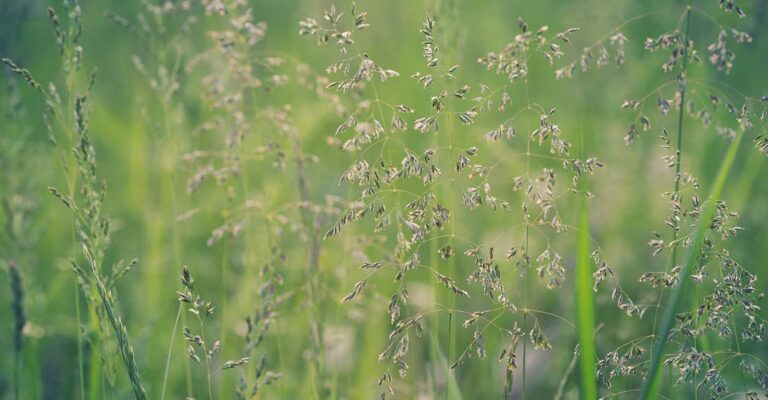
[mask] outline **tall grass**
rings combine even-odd
[[[54,36],[51,55],[25,44],[37,39],[37,24],[26,25],[4,66],[44,102],[25,101],[24,107],[43,110],[44,120],[28,119],[29,130],[16,127],[23,115],[12,93],[0,102],[14,120],[13,137],[0,139],[1,255],[9,270],[9,306],[0,311],[14,334],[0,335],[1,367],[14,371],[12,395],[0,373],[0,397],[24,398],[55,391],[72,398],[240,398],[444,398],[564,399],[709,397],[754,399],[768,390],[768,367],[764,360],[764,286],[748,264],[759,264],[764,188],[749,185],[761,172],[765,157],[740,161],[742,142],[752,139],[758,154],[768,154],[768,99],[757,85],[764,46],[735,17],[759,19],[761,5],[745,10],[738,1],[605,5],[594,0],[567,6],[552,1],[519,6],[482,2],[470,5],[454,1],[340,3],[283,8],[280,2],[224,0],[89,4],[66,0],[61,13],[49,10]],[[38,131],[47,129],[52,149],[37,157]],[[39,194],[46,187],[69,212],[63,215]],[[75,273],[76,305],[63,289]],[[142,255],[145,263],[119,261],[122,254]],[[605,24],[615,13],[630,13],[624,22]],[[5,33],[6,6],[0,6],[0,33]],[[61,59],[50,85],[48,63]],[[596,6],[612,13],[592,15]]]
[[[116,281],[130,270],[136,261],[127,264],[120,261],[114,265],[110,274],[106,275],[101,268],[110,239],[110,223],[108,218],[101,213],[106,191],[104,183],[98,180],[95,151],[89,136],[90,95],[95,81],[95,72],[90,75],[84,94],[77,94],[75,85],[82,65],[83,50],[78,44],[82,29],[80,19],[81,11],[78,2],[65,3],[68,18],[66,25],[62,25],[56,12],[50,7],[48,12],[62,56],[62,68],[65,85],[65,98],[60,97],[53,82],[47,89],[37,82],[30,72],[6,58],[2,60],[11,70],[25,79],[30,86],[42,95],[48,108],[46,116],[51,142],[55,145],[58,140],[63,139],[67,148],[60,156],[67,179],[68,195],[52,187],[48,191],[59,199],[74,215],[74,229],[81,248],[82,260],[73,257],[70,261],[77,282],[93,310],[91,326],[104,335],[95,341],[101,345],[109,338],[110,329],[127,372],[135,397],[142,400],[147,398],[140,376],[133,349],[129,341],[127,330],[118,312],[113,288]],[[93,388],[98,386],[102,359],[109,360],[109,355],[100,359],[93,356],[92,365],[96,372],[91,374]],[[85,395],[82,386],[83,367],[80,360],[81,397]],[[78,197],[75,188],[78,183],[78,176],[81,180]],[[82,346],[77,349],[82,353]]]
[[[690,276],[699,258],[705,243],[707,230],[711,229],[711,224],[726,183],[737,155],[744,134],[741,132],[731,142],[719,168],[708,199],[690,246],[687,250],[680,276],[685,277]],[[662,371],[661,367],[664,358],[665,350],[680,302],[685,298],[689,279],[681,279],[679,284],[675,286],[664,308],[664,312],[658,328],[657,339],[649,366],[648,377],[644,386],[642,395],[642,399],[654,399],[658,397],[661,385]]]

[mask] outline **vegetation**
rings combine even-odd
[[[228,0],[57,2],[7,0],[0,5],[0,53],[3,69],[0,199],[3,205],[0,253],[3,333],[0,337],[0,399],[83,399],[442,398],[567,399],[768,398],[764,308],[768,186],[763,184],[768,154],[768,76],[765,71],[768,4],[760,0],[617,3],[406,1],[328,3]]]

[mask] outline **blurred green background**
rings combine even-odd
[[[270,157],[243,160],[239,177],[219,183],[208,179],[197,192],[186,194],[186,179],[197,171],[183,156],[197,150],[224,150],[224,135],[198,129],[214,112],[204,98],[203,72],[181,68],[178,90],[167,107],[130,59],[141,56],[152,75],[179,62],[183,65],[214,44],[206,32],[226,27],[226,19],[207,17],[198,5],[166,20],[154,40],[144,40],[106,18],[108,11],[135,22],[141,13],[154,25],[142,1],[83,1],[84,70],[98,69],[90,129],[97,152],[99,173],[109,185],[105,206],[114,231],[106,263],[138,257],[141,263],[117,284],[117,294],[150,398],[160,398],[167,353],[177,313],[180,264],[189,265],[201,294],[218,307],[210,331],[222,340],[222,359],[238,358],[243,345],[244,318],[253,308],[262,279],[258,271],[276,245],[285,251],[285,261],[276,266],[286,280],[278,291],[287,296],[261,348],[269,367],[283,376],[259,393],[260,398],[370,398],[378,395],[377,379],[392,366],[376,359],[385,346],[390,329],[387,306],[394,289],[389,272],[370,279],[363,297],[342,305],[340,301],[365,274],[357,266],[383,256],[368,240],[392,247],[392,235],[370,233],[370,223],[350,226],[341,236],[321,241],[316,304],[308,307],[306,293],[309,240],[295,204],[300,197],[293,161],[279,172]],[[675,27],[685,5],[667,1],[463,1],[363,0],[356,5],[367,13],[371,27],[356,34],[357,45],[384,67],[399,71],[400,77],[380,86],[379,96],[392,104],[407,103],[423,114],[430,98],[410,76],[425,69],[419,30],[426,14],[435,15],[445,37],[444,56],[460,66],[457,79],[497,86],[503,80],[475,62],[477,58],[502,48],[518,34],[517,17],[523,17],[533,29],[546,24],[555,32],[579,26],[561,61],[576,59],[580,51],[631,18],[653,12],[621,29],[628,38],[626,66],[609,65],[568,80],[554,80],[554,69],[541,59],[530,62],[529,96],[548,109],[557,106],[557,122],[573,143],[579,134],[587,144],[586,152],[607,164],[590,179],[592,235],[626,291],[641,304],[655,304],[659,292],[636,282],[640,273],[664,269],[664,258],[651,256],[652,231],[666,232],[667,201],[660,194],[673,190],[673,171],[663,165],[658,128],[676,123],[671,114],[627,147],[622,140],[632,115],[619,107],[623,99],[640,97],[673,77],[660,69],[665,55],[644,52],[642,40]],[[0,132],[0,198],[5,206],[0,223],[8,228],[0,240],[0,266],[15,259],[23,275],[27,318],[22,364],[22,398],[79,399],[78,329],[89,335],[89,310],[80,298],[81,329],[76,322],[76,286],[67,260],[78,252],[72,238],[72,217],[46,189],[65,186],[58,149],[51,148],[42,118],[44,102],[15,76],[3,73]],[[354,201],[357,189],[338,181],[355,156],[341,151],[328,140],[343,120],[328,102],[297,82],[296,59],[320,73],[339,56],[333,44],[323,47],[298,34],[298,21],[308,16],[319,18],[331,2],[295,0],[248,0],[255,21],[265,21],[269,29],[257,49],[289,60],[275,72],[289,76],[289,83],[272,91],[254,90],[246,102],[245,118],[253,121],[242,148],[279,144],[291,160],[296,152],[279,128],[256,117],[266,107],[289,105],[304,151],[319,158],[306,167],[310,201],[321,206],[315,223],[323,234],[339,215],[339,202],[328,203],[327,196]],[[563,288],[551,291],[531,275],[527,304],[562,318],[540,318],[554,350],[528,352],[527,394],[534,399],[552,398],[567,375],[575,344],[575,318],[571,285],[576,235],[571,231],[556,237],[568,271]],[[746,230],[728,243],[733,257],[759,276],[759,289],[766,289],[768,194],[766,159],[746,140],[723,195]],[[61,5],[37,0],[0,1],[0,54],[29,69],[40,83],[59,79],[60,56],[45,9]],[[748,16],[744,20],[721,13],[715,0],[693,2],[726,26],[737,26],[753,35],[753,43],[739,46],[733,71],[726,76],[705,63],[692,67],[692,77],[720,80],[750,97],[768,95],[768,6],[764,0],[740,1]],[[713,128],[686,117],[684,169],[696,175],[706,194],[729,142]],[[472,358],[455,370],[455,382],[465,399],[500,398],[504,383],[503,364],[496,361],[505,338],[489,334],[487,360]],[[435,345],[428,336],[411,340],[413,359],[407,378],[392,383],[401,398],[440,397],[446,382],[440,366],[428,364],[430,348],[445,345],[445,331]],[[614,305],[608,288],[597,292],[597,322],[604,325],[596,340],[599,357],[631,339],[652,333],[649,319],[629,318]],[[491,211],[460,208],[455,216],[461,235],[481,244],[505,234],[521,222],[519,214],[501,218]],[[12,316],[8,274],[0,274],[0,399],[13,399]],[[203,375],[194,366],[188,379],[184,350],[177,327],[167,398],[204,397]],[[114,389],[94,366],[99,361],[86,340],[83,371],[90,398],[131,398],[121,364]],[[243,217],[247,234],[206,245],[212,231],[234,215],[247,200],[259,201],[272,211],[270,223],[258,212]],[[470,147],[499,122],[490,117],[466,128],[456,123],[456,147]],[[718,27],[704,14],[693,14],[691,34],[701,51],[716,37]],[[416,275],[409,288],[415,308],[438,301],[428,274]],[[215,376],[214,387],[220,398],[232,398],[238,374],[225,371]],[[524,165],[512,160],[493,179],[503,192]],[[310,313],[320,322],[323,340],[319,356],[312,353]],[[457,303],[464,310],[486,309],[489,303],[475,287],[471,298]],[[463,286],[473,266],[469,258],[459,258],[453,278]],[[408,132],[402,141],[423,151],[432,139]],[[500,145],[480,154],[488,160],[501,159],[511,149]],[[473,332],[456,326],[458,351],[471,342]],[[574,375],[565,381],[565,398],[577,398],[578,381]],[[566,224],[575,225],[576,202],[561,209]],[[768,360],[768,348],[759,344],[741,350]],[[323,376],[317,379],[311,367],[313,356],[322,360]],[[189,14],[197,20],[186,32],[181,28]],[[687,392],[669,389],[672,398],[685,398]],[[725,373],[737,387],[743,376]],[[533,115],[521,125],[532,127],[539,122]],[[504,317],[498,323],[510,328],[515,319]],[[347,12],[350,2],[340,0],[336,7]],[[192,209],[196,214],[187,220],[177,218]],[[640,381],[620,382],[630,389]],[[519,282],[510,281],[508,288],[514,292]]]

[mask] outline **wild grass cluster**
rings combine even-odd
[[[288,5],[278,1],[197,0],[82,3],[8,0],[0,5],[0,54],[3,64],[0,168],[2,299],[0,399],[476,399],[768,399],[768,352],[765,346],[765,313],[768,121],[768,4],[764,1],[713,0],[635,3],[488,2],[430,1],[424,3],[349,1]]]

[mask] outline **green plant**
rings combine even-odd
[[[766,174],[768,100],[764,70],[766,2],[713,1],[648,2],[463,2],[456,0],[316,3],[236,0],[110,1],[83,9],[73,0],[48,12],[56,42],[39,41],[41,9],[10,0],[0,4],[0,50],[5,66],[0,143],[0,261],[10,273],[0,275],[10,306],[0,309],[8,333],[0,336],[0,398],[70,397],[84,399],[160,398],[469,399],[760,398],[768,393],[768,368],[764,346],[765,290],[759,267],[765,256],[766,189],[759,179]],[[141,269],[127,276],[139,261],[120,262],[122,254],[142,255]]]
[[[716,361],[719,354],[733,352],[741,358],[740,342],[744,340],[761,340],[764,331],[762,318],[756,313],[755,305],[761,298],[754,293],[755,276],[735,262],[721,243],[739,232],[742,228],[729,225],[730,219],[738,216],[721,199],[725,183],[739,148],[742,136],[755,128],[755,111],[766,109],[760,100],[742,96],[743,106],[739,109],[727,95],[725,101],[720,88],[711,84],[719,82],[690,77],[692,64],[703,64],[692,37],[691,26],[695,15],[703,16],[706,22],[715,24],[718,29],[715,42],[707,47],[708,61],[719,71],[731,72],[736,54],[728,48],[729,39],[737,43],[749,43],[753,40],[748,33],[721,25],[715,17],[688,1],[675,28],[656,37],[645,39],[645,49],[651,52],[666,51],[669,55],[661,67],[665,73],[677,72],[675,79],[667,81],[641,98],[625,100],[620,107],[635,111],[635,117],[624,138],[628,145],[634,142],[642,131],[649,131],[656,118],[661,127],[663,148],[674,152],[662,158],[668,168],[674,168],[674,191],[663,194],[670,202],[670,216],[665,222],[672,230],[671,239],[666,240],[658,232],[650,242],[654,256],[669,248],[671,254],[663,272],[644,272],[639,281],[661,289],[655,309],[651,335],[632,340],[606,355],[598,364],[598,371],[607,386],[613,377],[640,374],[646,376],[641,398],[647,399],[659,397],[663,365],[678,369],[677,384],[692,382],[694,397],[704,387],[710,396],[721,397],[728,391],[721,368],[732,360]],[[731,140],[706,202],[699,200],[697,179],[683,170],[683,146],[685,134],[684,123],[688,118],[702,122],[704,130],[715,122],[715,131]],[[624,46],[629,39],[620,32],[612,32],[609,37],[585,49],[580,61],[582,71],[605,65],[609,56],[604,40],[617,45],[616,60],[625,61]],[[667,132],[664,117],[676,109],[676,141],[673,145]],[[571,78],[578,64],[574,62],[557,71],[557,78]],[[744,11],[730,2],[720,2],[725,11],[744,15]],[[737,309],[746,314],[749,322],[739,330],[736,319]],[[655,95],[659,117],[648,116],[650,99]],[[712,344],[710,332],[722,339],[733,338],[733,343]],[[677,252],[683,248],[687,249],[683,266],[677,263]],[[643,361],[642,356],[646,351],[642,342],[650,342],[650,360]],[[678,312],[685,297],[689,297],[688,311]],[[663,297],[664,288],[673,292],[665,304]],[[697,286],[696,291],[688,293],[689,280]],[[676,347],[671,353],[665,353],[673,340]],[[663,315],[657,327],[657,314],[663,308]],[[744,387],[744,396],[757,396]],[[599,55],[596,62],[592,52],[599,47]],[[739,132],[727,125],[734,122],[738,125]],[[720,261],[717,269],[709,264],[714,260]],[[729,350],[718,351],[712,346],[721,346]],[[722,103],[727,112],[724,116],[719,108]],[[758,119],[761,123],[765,117],[764,110]],[[673,95],[667,95],[670,87],[674,88]]]
[[[133,349],[129,342],[127,330],[117,310],[117,303],[113,289],[116,281],[125,274],[136,264],[137,260],[127,263],[117,262],[110,273],[105,273],[102,268],[106,250],[110,241],[110,220],[101,213],[106,191],[104,182],[99,180],[97,174],[95,150],[89,138],[89,121],[90,105],[88,98],[95,82],[95,72],[90,75],[85,94],[75,94],[77,74],[82,65],[83,50],[78,44],[82,28],[80,21],[80,5],[74,2],[66,4],[69,24],[63,28],[55,11],[51,8],[48,13],[55,31],[56,40],[61,50],[68,100],[64,101],[53,83],[46,90],[34,79],[29,71],[4,58],[3,62],[14,72],[23,77],[30,86],[41,94],[46,102],[47,109],[46,120],[52,144],[57,145],[57,135],[63,136],[67,147],[71,147],[71,157],[68,151],[61,153],[63,166],[67,174],[68,195],[50,186],[49,191],[72,211],[74,218],[74,230],[80,243],[82,259],[71,258],[71,264],[77,281],[90,304],[95,310],[102,332],[106,334],[111,330],[118,351],[123,361],[136,399],[146,399],[146,393],[141,381]],[[110,351],[110,343],[102,337],[101,357],[106,361],[105,368],[109,368],[110,355],[104,354]],[[78,197],[74,189],[78,175],[81,180]]]

